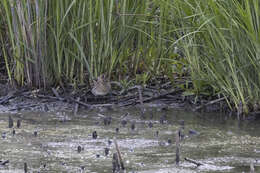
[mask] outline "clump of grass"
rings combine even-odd
[[[244,112],[247,114],[254,104],[259,104],[259,76],[260,72],[259,63],[259,22],[259,0],[253,1],[249,0],[241,1],[236,0],[226,1],[218,1],[210,0],[205,2],[200,0],[192,0],[188,1],[176,1],[179,14],[183,16],[182,28],[190,28],[183,33],[188,36],[181,40],[181,44],[184,48],[184,52],[189,62],[189,67],[193,83],[195,93],[202,93],[208,90],[204,88],[210,88],[210,94],[221,94],[225,96],[230,104],[234,104],[237,109],[242,102]],[[193,32],[197,33],[188,35]]]

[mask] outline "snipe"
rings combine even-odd
[[[103,96],[107,95],[110,91],[111,89],[111,85],[109,81],[109,79],[108,81],[103,73],[102,75],[100,75],[97,79],[97,81],[94,80],[93,83],[94,81],[94,85],[91,91],[95,96]]]

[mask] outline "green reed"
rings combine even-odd
[[[8,58],[14,68],[11,77],[21,85],[39,86],[38,87],[58,84],[63,81],[81,83],[88,82],[102,73],[106,73],[110,77],[112,73],[115,80],[126,76],[130,76],[134,77],[136,73],[160,74],[161,70],[162,58],[168,55],[164,50],[166,48],[168,53],[172,49],[167,47],[167,40],[174,35],[167,32],[171,28],[172,20],[168,18],[170,14],[170,10],[166,5],[173,2],[168,0],[163,3],[160,1],[152,1],[102,0],[78,0],[60,1],[44,0],[34,1],[30,0],[14,1],[4,0],[0,2],[2,12],[1,15],[5,22],[7,33],[2,32],[1,35],[9,40],[11,46],[10,50],[12,55]]]
[[[177,10],[184,20],[181,21],[182,28],[190,28],[185,31],[186,36],[180,43],[184,49],[185,55],[189,62],[189,67],[194,88],[194,93],[220,94],[226,97],[228,102],[234,104],[237,109],[242,102],[243,111],[246,113],[251,110],[259,108],[259,89],[260,83],[259,76],[260,72],[259,63],[259,6],[260,1],[247,0],[243,1],[234,0],[228,1],[218,1],[210,0],[206,2],[199,0],[191,0],[189,1],[176,1]],[[192,31],[197,33],[189,35]]]

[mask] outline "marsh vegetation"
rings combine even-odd
[[[259,60],[259,14],[260,0],[233,0],[227,1],[205,0],[155,0],[145,1],[133,0],[129,1],[125,0],[72,0],[64,1],[42,0],[23,0],[19,1],[7,0],[1,0],[0,9],[1,75],[2,82],[8,81],[12,86],[25,86],[44,89],[55,86],[71,86],[76,89],[82,85],[91,88],[92,80],[105,73],[108,79],[119,82],[123,87],[128,88],[136,84],[144,86],[149,84],[160,85],[159,81],[170,81],[173,87],[182,88],[184,96],[194,96],[194,102],[200,101],[201,96],[211,99],[224,98],[231,108],[246,113],[259,110],[260,65]]]

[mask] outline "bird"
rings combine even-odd
[[[94,79],[93,81],[94,85],[91,91],[93,95],[98,96],[104,96],[108,94],[109,92],[110,94],[111,89],[111,85],[109,80],[108,80],[104,74],[103,74],[99,76],[96,81]]]

